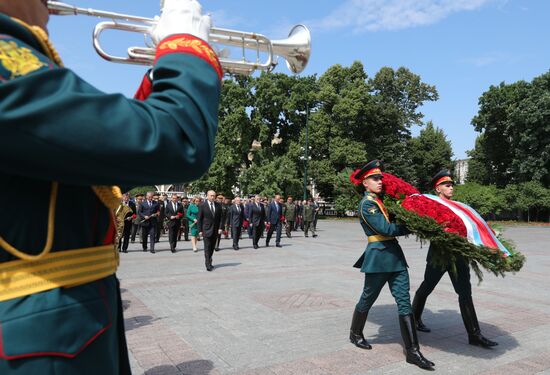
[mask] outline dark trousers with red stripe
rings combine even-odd
[[[424,279],[416,293],[419,297],[426,298],[430,295],[444,274],[448,272],[455,291],[459,298],[459,302],[463,302],[471,298],[472,290],[470,280],[470,269],[468,263],[462,257],[458,257],[456,263],[456,273],[453,272],[450,267],[443,269],[431,263],[432,252],[433,250],[431,244],[428,253],[427,263],[424,275]]]

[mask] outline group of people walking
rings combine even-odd
[[[288,238],[292,238],[292,232],[302,229],[305,237],[317,237],[316,230],[320,207],[317,201],[311,199],[295,202],[292,196],[288,196],[286,202],[278,193],[270,200],[259,195],[244,200],[238,196],[232,199],[219,195],[209,190],[204,201],[199,195],[190,199],[173,194],[168,200],[168,196],[150,192],[145,195],[138,193],[133,201],[128,194],[124,194],[120,205],[115,212],[117,218],[118,248],[120,252],[127,252],[130,242],[135,242],[137,234],[141,233],[142,250],[155,253],[155,244],[159,242],[161,234],[167,231],[170,250],[175,254],[177,244],[183,237],[185,241],[190,240],[194,252],[198,251],[198,243],[202,238],[204,242],[206,270],[212,271],[212,253],[220,249],[220,242],[223,237],[227,239],[231,236],[233,250],[239,250],[239,242],[245,232],[252,241],[254,250],[260,248],[260,238],[266,237],[265,246],[268,247],[275,236],[275,247],[281,247],[281,236],[284,229]]]

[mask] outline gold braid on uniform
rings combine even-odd
[[[58,53],[49,39],[47,33],[42,28],[33,25],[29,25],[22,21],[14,18],[14,20],[18,22],[30,31],[36,38],[50,59],[55,62],[59,66],[64,66]],[[120,202],[122,195],[120,188],[117,186],[92,186],[92,189],[96,195],[105,206],[111,210],[113,210],[117,208]]]

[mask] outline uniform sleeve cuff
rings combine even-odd
[[[223,70],[216,54],[210,46],[210,45],[203,40],[190,34],[179,34],[175,35],[172,35],[162,40],[159,44],[156,51],[155,64],[159,58],[167,54],[176,53],[189,53],[202,59],[212,66],[218,75],[219,79],[221,80],[223,76]]]

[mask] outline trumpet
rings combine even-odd
[[[217,54],[221,65],[225,73],[231,74],[250,75],[257,70],[270,72],[278,65],[278,57],[282,57],[286,62],[287,68],[293,73],[298,74],[304,70],[309,60],[311,51],[311,34],[306,26],[299,24],[291,29],[287,38],[280,40],[271,40],[262,34],[212,27],[209,34],[210,42],[217,46],[238,47],[242,53],[242,58],[230,59],[225,56],[227,49],[221,49]],[[127,64],[152,65],[155,54],[155,46],[145,42],[145,46],[132,46],[127,49],[127,56],[118,56],[107,53],[100,43],[100,36],[106,30],[116,30],[143,34],[146,41],[156,23],[156,19],[85,8],[79,8],[59,1],[48,1],[48,8],[51,15],[85,15],[112,20],[98,23],[95,27],[93,33],[93,45],[97,53],[107,61]],[[255,56],[254,60],[247,58],[247,54]]]

